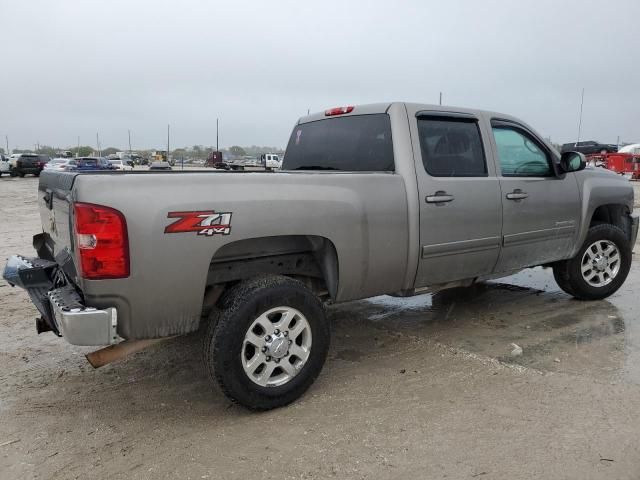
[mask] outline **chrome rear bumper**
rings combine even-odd
[[[112,307],[103,310],[85,306],[80,297],[72,285],[48,291],[48,296],[52,310],[53,316],[61,334],[70,344],[89,346],[114,344],[118,342],[117,327],[117,310]]]
[[[8,261],[4,269],[3,278],[13,286],[18,286],[25,289],[42,316],[36,322],[38,333],[51,330],[58,335],[63,336],[70,344],[88,346],[108,345],[118,343],[117,326],[117,308],[98,309],[86,306],[76,288],[67,281],[55,262],[38,258],[29,258],[13,254]]]

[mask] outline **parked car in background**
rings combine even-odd
[[[156,162],[152,162],[149,168],[149,170],[159,171],[164,170],[172,170],[171,166],[168,162],[164,161],[154,161]]]
[[[580,152],[586,155],[592,154],[603,153],[610,153],[617,152],[617,146],[610,144],[604,144],[594,141],[584,141],[580,142],[576,142],[563,144],[561,148],[561,153],[572,151]]]
[[[114,169],[126,171],[129,170],[133,170],[133,161],[129,159],[110,159],[109,162],[114,168]]]
[[[2,174],[8,174],[10,170],[10,168],[9,157],[5,155],[1,154],[0,155],[0,176],[2,176]]]
[[[116,170],[107,159],[102,157],[78,157],[80,158],[70,160],[69,163],[65,169],[67,171],[84,171],[107,170]]]
[[[45,165],[43,170],[64,171],[69,164],[73,159],[71,158],[54,158]]]
[[[22,153],[18,154],[12,154],[9,161],[10,165],[10,175],[23,177],[28,174],[32,174],[38,177],[46,164],[51,160],[49,156],[45,155],[30,153]]]

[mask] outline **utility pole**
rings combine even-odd
[[[80,157],[79,156],[80,141],[80,137],[78,135],[77,139],[77,143],[76,158]]]
[[[578,136],[576,144],[580,141],[581,132],[582,120],[583,111],[584,93],[584,88],[582,88],[581,98],[580,109],[579,121],[578,132]]]
[[[8,135],[5,135],[6,145],[7,156],[8,155],[10,155],[9,144]]]
[[[440,92],[439,97],[439,105],[442,105],[442,92]]]
[[[129,150],[129,154],[130,156],[132,151],[131,144],[131,133],[129,129],[128,132],[128,142]]]
[[[99,138],[99,134],[97,131],[96,136],[96,143],[98,155],[98,157],[101,157],[101,151]]]
[[[219,152],[219,120],[217,117],[216,122],[216,152]]]

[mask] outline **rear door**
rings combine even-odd
[[[574,174],[556,175],[554,165],[554,155],[544,143],[526,126],[512,121],[492,120],[492,140],[496,153],[496,159],[502,193],[503,217],[502,250],[495,272],[506,272],[567,258],[570,253],[578,230],[581,208],[579,191]]]
[[[449,282],[489,274],[495,265],[499,254],[500,242],[501,208],[498,182],[491,156],[491,148],[484,140],[490,133],[487,125],[474,115],[451,112],[409,111],[413,142],[420,203],[420,257],[416,279],[416,287]]]

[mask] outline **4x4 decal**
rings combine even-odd
[[[177,220],[166,227],[163,233],[197,232],[197,235],[213,236],[214,235],[229,235],[231,230],[231,212],[216,212],[212,210],[206,211],[193,211],[169,212],[167,218],[179,218]]]

